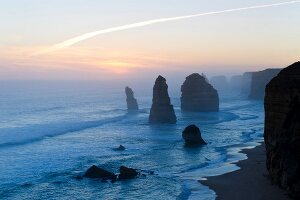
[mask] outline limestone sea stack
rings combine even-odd
[[[128,111],[138,111],[138,106],[137,101],[134,97],[134,93],[132,89],[128,87],[125,88],[126,97],[127,107]]]
[[[259,100],[263,100],[264,98],[265,92],[265,88],[266,86],[272,78],[273,78],[282,70],[280,69],[268,69],[261,71],[252,73],[252,77],[250,91],[249,99]]]
[[[237,91],[241,91],[242,79],[242,75],[235,75],[231,77],[229,82],[229,86],[231,90]]]
[[[265,123],[264,138],[266,147],[267,159],[267,166],[271,179],[280,186],[289,190],[296,199],[300,199],[300,61],[284,69],[274,78],[267,84],[264,106],[265,106]]]
[[[211,85],[219,91],[224,91],[228,89],[228,82],[226,77],[221,75],[222,76],[214,76],[210,78],[210,81]]]
[[[191,125],[187,127],[186,127],[182,133],[182,136],[185,141],[185,144],[188,146],[203,145],[207,143],[202,139],[200,129],[195,125]]]
[[[159,123],[166,123],[175,124],[177,120],[174,110],[173,105],[171,105],[170,98],[168,92],[168,86],[166,83],[166,79],[159,75],[155,82],[155,84],[153,88],[153,93],[152,106],[150,111],[149,122],[150,123],[154,124]]]
[[[197,73],[193,73],[187,77],[181,88],[182,95],[181,96],[181,107],[182,111],[195,112],[214,112],[219,111],[219,98],[217,90],[213,88],[214,87],[210,84],[209,84],[205,77]]]

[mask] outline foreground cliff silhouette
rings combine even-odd
[[[182,91],[181,100],[181,107],[182,111],[195,112],[214,112],[219,111],[219,98],[217,90],[213,88],[213,86],[209,84],[205,77],[197,73],[192,73],[194,74],[189,75],[186,79],[181,87],[181,93]]]
[[[155,84],[153,88],[153,93],[152,106],[150,111],[149,122],[150,123],[154,124],[159,123],[166,123],[175,124],[177,120],[174,110],[173,105],[171,105],[170,98],[168,92],[168,86],[166,83],[166,79],[159,75],[155,82]]]
[[[264,134],[267,156],[267,166],[271,179],[280,186],[290,191],[295,198],[300,199],[300,62],[297,62],[281,71],[278,76],[271,80],[266,87],[265,104],[265,129]]]

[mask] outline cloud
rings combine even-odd
[[[46,54],[62,49],[76,44],[80,42],[94,37],[99,35],[126,30],[156,24],[160,23],[180,20],[192,18],[209,15],[213,15],[225,13],[241,11],[253,9],[258,9],[272,7],[285,5],[289,4],[300,3],[300,0],[297,0],[293,1],[289,1],[278,3],[253,6],[237,8],[211,12],[201,13],[176,17],[164,18],[145,21],[137,23],[129,24],[121,26],[115,27],[110,28],[96,31],[87,33],[81,35],[64,41],[60,43],[54,45],[48,48],[43,49],[36,52],[31,56],[43,55],[41,54]]]

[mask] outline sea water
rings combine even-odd
[[[142,89],[137,89],[135,93],[140,109],[139,113],[127,114],[124,87],[94,82],[55,82],[37,81],[33,82],[25,81],[9,81],[0,83],[0,199],[158,199],[212,199],[216,197],[215,192],[198,182],[206,177],[227,173],[239,169],[232,163],[238,160],[247,159],[246,155],[238,152],[242,149],[255,147],[262,140],[264,115],[262,102],[248,100],[237,92],[229,94],[220,94],[220,112],[204,113],[181,113],[180,108],[180,90],[176,88],[170,92],[171,98],[178,120],[177,125],[151,125],[147,122],[152,101],[151,92],[152,88]],[[154,175],[149,175],[132,180],[120,181],[113,183],[87,179],[78,179],[91,165],[96,165],[116,173],[121,165],[138,169],[154,171]],[[186,148],[182,139],[182,129],[191,124],[195,124],[200,127],[204,139],[208,144],[198,148]],[[121,144],[126,147],[125,151],[114,151]]]

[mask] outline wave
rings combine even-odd
[[[200,124],[201,125],[217,124],[225,122],[233,121],[239,119],[239,116],[231,112],[225,112],[221,111],[219,112],[202,112],[194,113],[190,112],[182,113],[182,117],[184,118],[184,121],[188,121],[187,120],[192,122],[194,121]]]
[[[4,128],[0,129],[0,138],[3,140],[0,144],[0,148],[19,145],[22,145],[35,142],[42,140],[46,138],[53,137],[79,131],[85,130],[85,129],[97,127],[102,125],[110,123],[114,123],[127,118],[130,115],[124,114],[119,116],[108,118],[102,120],[86,121],[82,121],[64,122],[44,124],[39,124],[22,127],[12,128]]]
[[[238,105],[227,107],[221,110],[224,111],[231,111],[245,109],[249,109],[250,107],[259,105],[263,106],[263,103],[261,103],[250,101],[251,102],[247,102],[247,103],[242,105]]]
[[[186,185],[182,185],[181,188],[181,193],[177,196],[176,200],[188,200],[190,195],[191,195],[192,192],[190,190]]]

